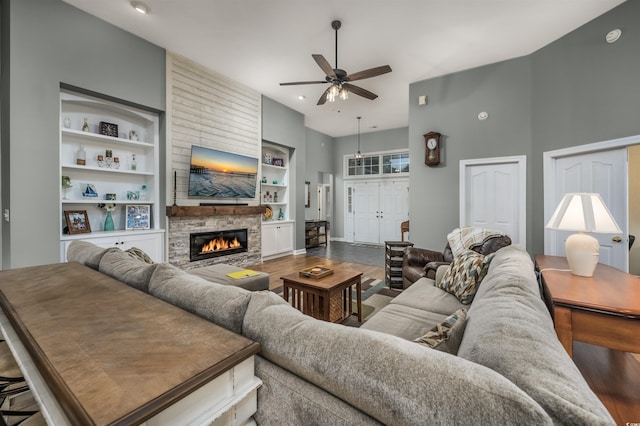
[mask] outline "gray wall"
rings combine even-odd
[[[467,159],[522,155],[527,155],[530,163],[531,139],[531,75],[530,58],[519,58],[412,84],[410,90],[409,140],[411,164],[410,189],[410,238],[417,246],[435,249],[444,248],[447,233],[459,225],[459,161]],[[424,165],[425,149],[424,134],[431,131],[442,133],[441,165],[434,167]],[[428,95],[428,105],[417,106],[418,95]],[[489,113],[489,119],[482,121],[478,120],[478,114],[483,111]]]
[[[533,123],[532,134],[533,172],[532,189],[534,202],[531,209],[533,221],[533,253],[542,253],[544,249],[543,229],[544,223],[542,152],[640,134],[640,1],[628,1],[613,10],[533,54]],[[605,35],[614,28],[622,29],[623,35],[617,42],[610,44],[605,43]]]
[[[304,200],[304,189],[306,154],[305,138],[304,115],[267,97],[262,96],[262,140],[274,143],[290,148],[289,187],[289,199],[291,203],[289,207],[290,219],[296,220],[295,231],[295,240],[294,249],[300,250],[305,248],[304,235],[304,222],[305,212],[304,203],[299,200]]]
[[[2,74],[3,135],[2,140],[2,209],[11,209],[11,222],[3,226],[2,245],[3,265],[5,269],[31,265],[58,262],[60,257],[59,164],[59,90],[61,82],[159,110],[165,111],[165,50],[160,48],[100,20],[58,0],[7,0],[2,2],[2,23],[3,41],[9,40],[2,48],[2,64],[9,72]],[[162,138],[160,152],[164,151],[164,142]],[[6,91],[8,78],[11,87]]]
[[[331,226],[331,238],[344,238],[344,200],[345,196],[344,194],[343,161],[345,155],[353,155],[357,150],[357,133],[353,135],[335,138],[334,151],[335,176],[334,183],[335,188],[334,193],[334,213],[335,219]],[[361,152],[366,155],[367,153],[400,149],[406,149],[409,147],[408,128],[399,128],[389,130],[366,133],[361,132],[360,139],[360,144]],[[412,175],[416,166],[416,161],[412,155],[409,156],[412,162],[410,166]],[[362,120],[367,119],[364,116]],[[356,122],[353,126],[357,126]]]
[[[334,174],[337,165],[334,164],[334,138],[312,129],[306,128],[306,163],[304,180],[310,182],[310,207],[305,208],[305,219],[318,219],[318,203],[317,188],[318,184],[324,182],[319,182],[318,173],[320,172]],[[304,197],[297,202],[304,204]],[[334,202],[334,211],[335,209],[335,200]]]
[[[411,239],[418,247],[444,248],[447,233],[459,225],[459,160],[527,154],[527,248],[530,253],[543,253],[543,186],[542,155],[545,151],[640,134],[640,85],[638,81],[640,35],[638,21],[640,14],[640,2],[627,2],[531,55],[524,57],[412,84],[410,90],[409,140],[412,165],[410,184]],[[434,130],[444,134],[444,163],[438,167],[417,166],[418,158],[424,157],[424,141],[421,134]],[[623,36],[616,44],[608,45],[604,40],[606,33],[615,28],[622,28]],[[428,105],[421,107],[416,104],[419,95],[429,96]],[[477,115],[481,110],[489,113],[489,120],[477,121]]]

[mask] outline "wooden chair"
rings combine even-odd
[[[405,232],[409,233],[409,221],[405,221],[401,223],[401,241],[403,242],[405,241],[404,236],[405,238]]]

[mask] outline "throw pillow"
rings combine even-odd
[[[488,272],[489,265],[495,254],[485,256],[472,250],[466,249],[457,256],[455,256],[451,264],[444,274],[441,281],[436,286],[454,295],[464,304],[470,304],[472,301],[482,280]]]
[[[456,355],[462,339],[466,322],[466,309],[461,308],[448,317],[441,323],[435,326],[424,335],[414,340],[416,342],[425,346],[455,355]]]

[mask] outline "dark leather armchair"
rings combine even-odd
[[[403,258],[403,288],[407,288],[420,278],[425,277],[435,279],[435,274],[438,267],[442,265],[449,265],[453,260],[453,254],[448,243],[442,252],[414,247],[406,247]],[[501,248],[511,244],[511,239],[505,235],[495,235],[485,239],[485,240],[470,247],[473,250],[483,255],[487,255],[496,251]]]

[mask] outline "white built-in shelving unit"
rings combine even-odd
[[[267,259],[287,255],[293,253],[293,245],[294,223],[290,218],[289,177],[289,152],[287,148],[272,144],[263,141],[262,150],[261,177],[261,189],[260,198],[263,205],[267,206],[271,213],[270,217],[265,216],[262,225],[262,251],[263,259]]]
[[[60,185],[60,223],[61,261],[66,261],[66,251],[71,241],[79,239],[90,241],[102,247],[118,247],[122,249],[137,247],[143,250],[155,261],[164,261],[164,230],[159,227],[160,212],[159,199],[159,122],[157,114],[120,103],[63,89],[60,93],[60,174],[58,178]],[[70,234],[65,233],[66,224],[65,211],[87,211],[91,233]],[[130,206],[147,206],[150,214],[148,229],[127,229],[126,208]],[[114,224],[114,231],[104,231],[106,210],[97,206],[102,203],[112,203],[117,206],[111,214]],[[117,125],[117,134],[107,135],[101,133],[101,122]],[[86,159],[84,165],[77,163],[78,152],[82,146]],[[85,196],[88,184],[99,194],[95,197]],[[70,179],[71,187],[65,190],[62,185],[64,176]],[[115,200],[107,200],[107,194],[115,194]],[[86,119],[89,130],[82,130]],[[107,160],[107,151],[110,151],[111,159]]]

